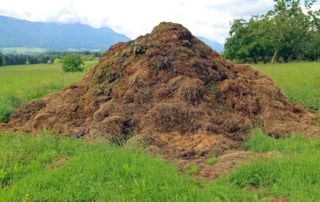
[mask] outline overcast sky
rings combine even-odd
[[[0,15],[4,15],[34,21],[52,21],[64,23],[65,22],[79,22],[96,27],[108,26],[120,33],[124,34],[133,39],[140,35],[150,32],[153,27],[163,21],[171,21],[181,23],[193,32],[193,34],[210,38],[216,40],[222,44],[228,35],[230,23],[233,19],[242,17],[246,18],[254,14],[261,14],[273,7],[273,0],[0,0]]]

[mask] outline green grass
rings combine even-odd
[[[278,64],[274,65],[270,64],[264,65],[265,64],[256,65],[252,65],[257,69],[268,74],[283,91],[288,98],[293,102],[300,103],[311,110],[316,111],[320,110],[320,62],[310,62],[308,63],[300,63]]]
[[[229,182],[240,188],[251,186],[258,187],[261,192],[268,193],[274,196],[284,197],[289,201],[318,201],[320,197],[320,139],[308,139],[297,136],[279,139],[276,140],[264,134],[260,131],[253,132],[251,137],[244,145],[245,148],[249,150],[262,153],[265,152],[274,152],[269,154],[271,157],[254,161],[250,164],[237,169],[229,178]]]
[[[198,165],[192,165],[186,169],[185,172],[186,174],[191,175],[196,175],[200,173],[200,169]]]
[[[10,66],[0,67],[0,122],[5,122],[14,109],[18,106],[31,100],[40,98],[50,93],[56,92],[60,90],[68,84],[72,83],[77,81],[83,76],[84,72],[70,73],[65,73],[62,71],[61,64],[39,64],[35,65],[24,65]],[[85,62],[85,68],[88,69],[97,62],[93,62]]]
[[[225,181],[221,180],[213,182],[204,182],[193,180],[177,170],[175,166],[156,157],[151,157],[143,152],[134,152],[103,143],[88,144],[80,140],[57,137],[47,133],[37,136],[5,134],[0,134],[0,201],[125,201],[248,201],[252,201],[260,196],[254,192],[246,193],[244,189],[240,189]]]
[[[277,197],[283,197],[289,201],[316,201],[320,196],[318,191],[320,187],[320,159],[319,150],[320,140],[310,140],[299,137],[286,138],[275,140],[256,130],[245,144],[246,149],[258,152],[265,152],[276,151],[281,153],[261,160],[257,159],[250,163],[234,170],[231,175],[211,182],[190,179],[186,174],[195,174],[194,170],[200,171],[198,166],[192,166],[192,173],[181,174],[173,164],[168,163],[157,157],[150,157],[147,153],[129,150],[103,143],[88,143],[75,139],[54,136],[47,132],[37,136],[4,133],[0,133],[0,201],[149,201],[269,201]],[[256,189],[248,190],[253,184]],[[269,147],[264,147],[266,142]]]
[[[204,162],[206,165],[213,165],[217,163],[218,162],[218,158],[216,156],[212,156],[212,157],[206,159]]]
[[[318,155],[320,152],[320,139],[307,139],[297,135],[294,135],[290,137],[278,139],[276,139],[269,137],[260,130],[253,130],[250,139],[245,142],[243,147],[249,150],[257,152],[261,152],[278,151],[285,154],[300,153],[313,153]]]

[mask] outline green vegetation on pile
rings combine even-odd
[[[206,165],[213,165],[217,163],[218,162],[218,158],[215,156],[213,156],[209,158],[204,161]]]

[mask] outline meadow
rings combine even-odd
[[[284,93],[291,101],[302,104],[304,106],[313,111],[318,111],[320,108],[320,62],[310,62],[308,63],[296,63],[268,65],[261,64],[257,65],[254,65],[255,68],[271,76],[271,77],[275,82],[283,91]]]
[[[169,163],[157,156],[151,156],[143,151],[124,148],[108,144],[102,139],[91,140],[87,142],[75,139],[58,136],[46,131],[39,135],[29,135],[0,132],[0,201],[147,201],[271,201],[276,200],[297,201],[320,201],[320,139],[307,139],[296,135],[289,138],[277,139],[270,138],[258,129],[253,129],[249,140],[243,143],[243,147],[251,151],[267,154],[263,158],[255,159],[250,162],[235,169],[227,176],[223,176],[214,181],[204,181],[191,178],[187,172],[180,172],[173,164]],[[69,83],[79,80],[83,73],[63,73],[59,66],[25,66],[0,68],[0,97],[9,95],[20,97],[20,102],[16,104],[10,103],[13,108],[24,102],[41,97],[50,92],[59,90]],[[303,105],[313,111],[319,111],[320,107],[319,83],[320,63],[299,63],[295,64],[265,65],[254,65],[255,68],[270,75],[290,99]],[[44,91],[36,96],[29,95],[40,90],[45,85],[57,85],[57,87]],[[7,78],[5,74],[10,75],[5,83],[1,78]],[[28,74],[36,75],[28,80]],[[7,104],[0,100],[0,106]]]
[[[34,99],[38,99],[47,94],[59,91],[68,84],[78,81],[84,74],[84,72],[68,73],[63,72],[60,64],[34,64],[32,65],[26,65],[6,66],[0,67],[0,122],[6,122],[13,110],[18,106]],[[87,69],[97,62],[85,62],[85,69]]]

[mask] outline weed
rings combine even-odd
[[[214,156],[212,157],[208,158],[203,162],[207,165],[214,165],[218,162],[218,158],[216,156]]]
[[[189,175],[196,175],[200,173],[200,170],[199,166],[195,165],[193,165],[189,166],[187,169],[186,167],[185,173]]]
[[[132,50],[135,55],[142,54],[144,54],[146,52],[147,48],[147,46],[143,45],[134,45],[133,49]]]
[[[11,177],[9,173],[9,172],[6,171],[2,169],[0,171],[0,185],[3,189],[5,186],[8,186],[11,179]]]

